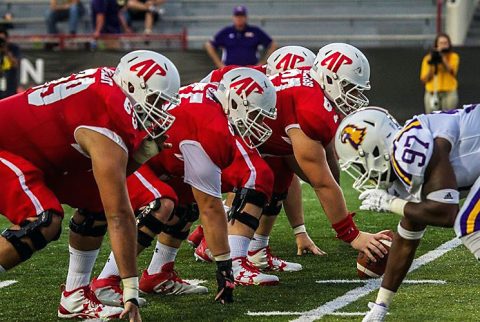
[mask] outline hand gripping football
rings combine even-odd
[[[357,273],[359,277],[363,279],[372,278],[377,278],[381,277],[384,273],[386,268],[386,264],[388,259],[388,253],[382,258],[375,256],[377,258],[377,262],[371,261],[365,253],[359,252],[357,259]],[[391,241],[385,240],[380,240],[384,245],[389,252],[391,245]],[[385,234],[393,238],[393,231],[389,231]]]

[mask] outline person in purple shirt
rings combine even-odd
[[[121,13],[121,7],[117,0],[91,0],[91,7],[92,19],[94,30],[94,37],[97,38],[102,34],[118,34],[122,32],[123,27],[125,30],[126,23]]]
[[[268,57],[277,47],[276,43],[259,27],[247,24],[247,8],[244,6],[236,6],[233,10],[233,25],[224,28],[215,35],[212,40],[206,42],[205,47],[207,51],[217,68],[221,68],[227,65],[240,65],[242,66],[259,64],[259,59],[258,50],[260,46],[266,49],[265,57]],[[220,47],[222,50],[222,58],[221,60],[217,52]]]

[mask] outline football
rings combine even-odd
[[[382,276],[385,271],[388,258],[388,254],[383,258],[379,258],[376,256],[378,262],[373,262],[367,257],[365,253],[359,252],[357,259],[357,273],[359,277],[363,279],[374,278],[378,278]],[[385,240],[381,240],[389,252],[391,245],[391,241]],[[393,232],[388,230],[385,234],[393,238]]]

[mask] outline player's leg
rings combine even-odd
[[[137,247],[138,253],[142,252],[145,248],[149,247],[158,234],[162,231],[167,223],[172,224],[178,222],[172,214],[178,199],[173,189],[156,177],[152,170],[146,166],[142,166],[137,172],[128,177],[127,181],[129,196],[132,206],[136,210],[137,220]],[[120,280],[119,271],[112,251],[100,275],[92,281],[91,287],[98,299],[104,304],[123,307],[123,293],[120,287]],[[139,304],[143,305],[145,302],[142,298]]]
[[[198,209],[195,204],[188,206],[180,206],[175,209],[175,217],[177,217],[177,222],[172,225],[165,225],[165,228],[158,238],[157,243],[151,261],[147,269],[144,271],[140,280],[140,290],[145,293],[152,293],[173,295],[190,294],[199,294],[208,292],[208,288],[197,285],[193,285],[181,279],[178,274],[174,269],[174,265],[175,259],[182,242],[187,238],[192,223],[197,220],[199,216]]]
[[[95,296],[89,286],[91,274],[104,237],[107,231],[107,223],[104,213],[100,210],[93,211],[86,209],[76,210],[70,221],[69,248],[69,261],[68,274],[58,310],[58,316],[62,318],[117,318],[123,310],[120,308],[102,305]]]
[[[263,210],[263,214],[260,220],[260,224],[254,235],[252,242],[250,244],[248,255],[250,261],[258,268],[263,270],[284,271],[297,271],[302,269],[301,265],[296,263],[288,262],[273,255],[269,246],[269,238],[277,217],[281,211],[283,201],[287,198],[287,193],[293,178],[293,173],[283,159],[279,158],[268,158],[267,161],[274,174],[274,182],[272,198]]]
[[[480,260],[480,187],[480,176],[471,188],[467,197],[455,220],[454,228],[457,235],[461,240],[465,247],[470,250],[477,260]]]
[[[14,225],[0,234],[0,273],[12,268],[31,257],[34,252],[42,249],[50,242],[58,239],[61,232],[61,222],[63,218],[63,211],[57,198],[45,185],[43,181],[43,173],[29,162],[13,154],[0,150],[0,212]]]

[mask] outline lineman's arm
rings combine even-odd
[[[441,191],[446,189],[456,191],[457,189],[456,177],[450,162],[449,156],[451,145],[446,139],[440,138],[434,139],[434,148],[433,153],[425,174],[426,181],[423,186],[422,197],[422,201],[419,203],[408,202],[405,206],[404,210],[406,218],[416,223],[444,227],[453,227],[454,221],[459,209],[458,200],[454,203],[447,203],[431,200],[429,195],[437,191]]]
[[[287,132],[291,140],[295,157],[300,167],[308,178],[310,183],[316,194],[327,217],[336,231],[339,238],[350,243],[356,249],[365,252],[368,257],[375,261],[372,251],[381,257],[388,252],[379,241],[379,239],[391,239],[386,235],[380,233],[373,235],[363,232],[359,232],[347,212],[346,206],[342,191],[332,175],[328,164],[325,150],[322,144],[309,138],[301,129],[296,128],[292,128]]]

